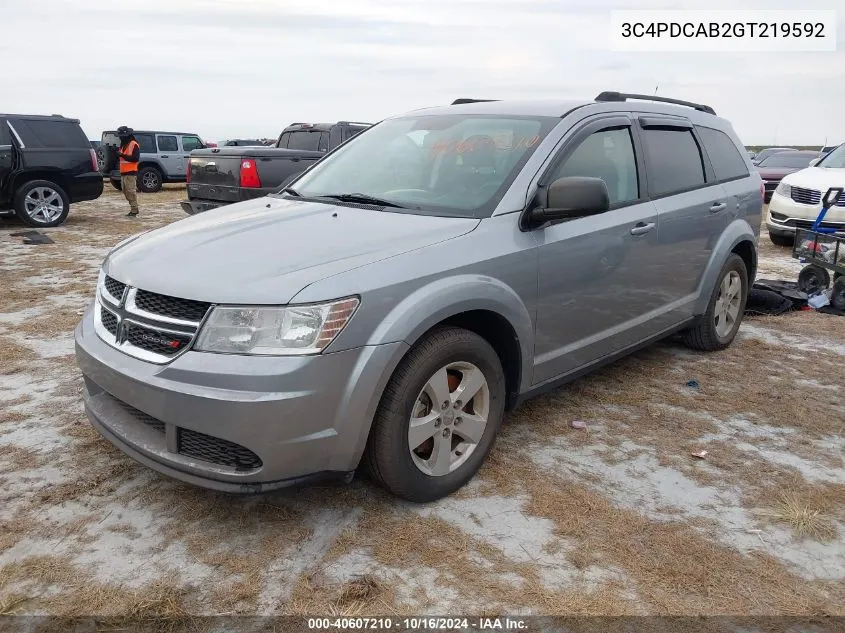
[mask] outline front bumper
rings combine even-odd
[[[793,236],[797,229],[810,229],[821,211],[821,205],[810,205],[798,203],[776,192],[772,197],[769,205],[766,223],[769,233],[784,236]],[[823,228],[836,228],[838,233],[845,234],[845,207],[836,206],[829,209],[822,224]]]
[[[192,215],[213,209],[230,204],[229,202],[209,201],[203,200],[189,200],[180,201],[180,205],[183,210],[190,215]]]
[[[75,331],[77,362],[84,376],[84,404],[91,423],[104,437],[134,459],[158,471],[185,482],[227,492],[256,493],[292,485],[316,477],[347,475],[357,468],[379,397],[393,369],[408,347],[403,343],[364,347],[335,353],[300,357],[253,357],[188,351],[167,365],[151,364],[126,355],[102,341],[95,332],[90,308]]]

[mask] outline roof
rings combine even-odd
[[[478,102],[454,105],[438,106],[411,111],[399,116],[441,115],[458,113],[470,115],[484,115],[550,117],[561,118],[576,109],[583,108],[590,110],[584,114],[611,112],[636,112],[677,116],[684,116],[694,123],[711,125],[721,117],[684,106],[637,100],[600,102],[588,100],[538,100],[534,101],[500,101]]]
[[[133,127],[133,134],[151,134],[170,135],[183,136],[187,135],[192,136],[198,136],[200,135],[194,132],[180,132],[168,131],[152,130],[134,129]],[[106,130],[101,134],[117,134],[117,130]]]
[[[283,131],[290,131],[298,128],[321,131],[330,131],[333,127],[341,125],[353,127],[369,127],[373,125],[371,123],[344,121],[339,121],[332,123],[320,123],[298,122],[292,123],[285,127]]]
[[[79,123],[79,120],[66,117],[58,114],[46,115],[18,114],[9,113],[0,113],[0,117],[5,118],[38,120],[71,121],[69,122]]]

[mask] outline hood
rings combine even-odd
[[[121,282],[161,294],[216,303],[255,304],[284,304],[310,284],[330,276],[463,235],[473,230],[481,222],[476,219],[434,217],[372,210],[320,203],[265,197],[216,209],[192,216],[126,241],[111,252],[104,263],[105,272]]]
[[[780,180],[788,174],[793,173],[799,170],[799,168],[790,168],[786,167],[772,168],[758,167],[757,170],[763,180]]]
[[[783,182],[791,186],[799,187],[818,190],[824,193],[831,187],[845,187],[845,168],[832,168],[810,167],[791,173],[784,177]]]

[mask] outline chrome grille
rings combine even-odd
[[[791,196],[792,200],[800,204],[813,205],[818,205],[821,203],[822,191],[797,187],[791,187]],[[835,206],[841,207],[845,207],[845,195],[840,195],[840,197],[837,201]]]
[[[250,450],[238,444],[181,427],[178,431],[178,453],[183,455],[229,467],[239,471],[254,470],[262,467],[262,460]]]
[[[200,322],[211,305],[208,303],[172,297],[142,290],[138,290],[135,299],[135,305],[144,311],[180,320]]]
[[[95,305],[94,325],[98,335],[108,344],[131,356],[150,362],[161,364],[168,363],[189,349],[211,304],[197,301],[172,297],[138,289],[122,283],[101,273],[98,300]]]

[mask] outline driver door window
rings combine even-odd
[[[617,207],[632,203],[640,198],[634,149],[629,128],[606,129],[596,132],[588,137],[555,169],[549,183],[561,177],[594,177],[601,178],[607,186],[611,207]]]

